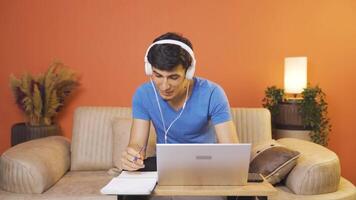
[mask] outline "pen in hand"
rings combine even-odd
[[[138,156],[134,156],[133,162],[136,162],[140,157],[141,159],[141,155],[140,155],[144,148],[145,148],[143,145],[142,148],[141,147],[138,153]]]

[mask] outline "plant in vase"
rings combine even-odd
[[[37,76],[33,76],[29,74],[25,74],[18,78],[13,75],[10,76],[10,85],[17,105],[24,113],[27,119],[27,123],[17,123],[12,127],[11,144],[14,145],[32,139],[46,136],[59,134],[60,130],[58,125],[55,120],[59,112],[63,107],[67,96],[79,85],[76,74],[66,66],[59,62],[55,62],[51,64],[46,72]]]
[[[326,101],[326,95],[319,86],[309,86],[303,89],[303,91],[301,94],[301,98],[295,101],[289,102],[288,101],[285,96],[284,90],[276,87],[277,86],[268,87],[265,91],[265,96],[263,100],[263,107],[268,108],[271,113],[272,123],[272,127],[275,128],[286,122],[285,117],[289,117],[289,122],[295,122],[295,124],[302,126],[302,129],[298,128],[298,126],[288,126],[293,128],[297,127],[296,130],[309,130],[309,134],[311,141],[322,145],[327,146],[328,142],[328,136],[331,130],[331,126],[329,122],[328,113],[328,105]],[[289,116],[294,113],[286,110],[291,108],[295,108],[297,114],[293,117]]]

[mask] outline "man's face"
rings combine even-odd
[[[158,91],[161,96],[164,100],[172,100],[176,97],[180,95],[184,90],[185,70],[182,65],[179,65],[172,70],[173,71],[168,71],[160,70],[154,67],[153,68],[153,73],[152,77],[153,81],[158,89]]]

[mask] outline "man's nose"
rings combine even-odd
[[[164,78],[161,85],[161,90],[165,90],[169,89],[170,86],[168,82],[168,79]]]

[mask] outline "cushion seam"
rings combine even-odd
[[[297,159],[298,157],[299,159],[300,154],[299,154],[295,156],[290,159],[286,162],[282,164],[282,165],[278,167],[269,174],[269,175],[265,177],[266,179],[272,176],[278,171],[285,166],[291,162]]]

